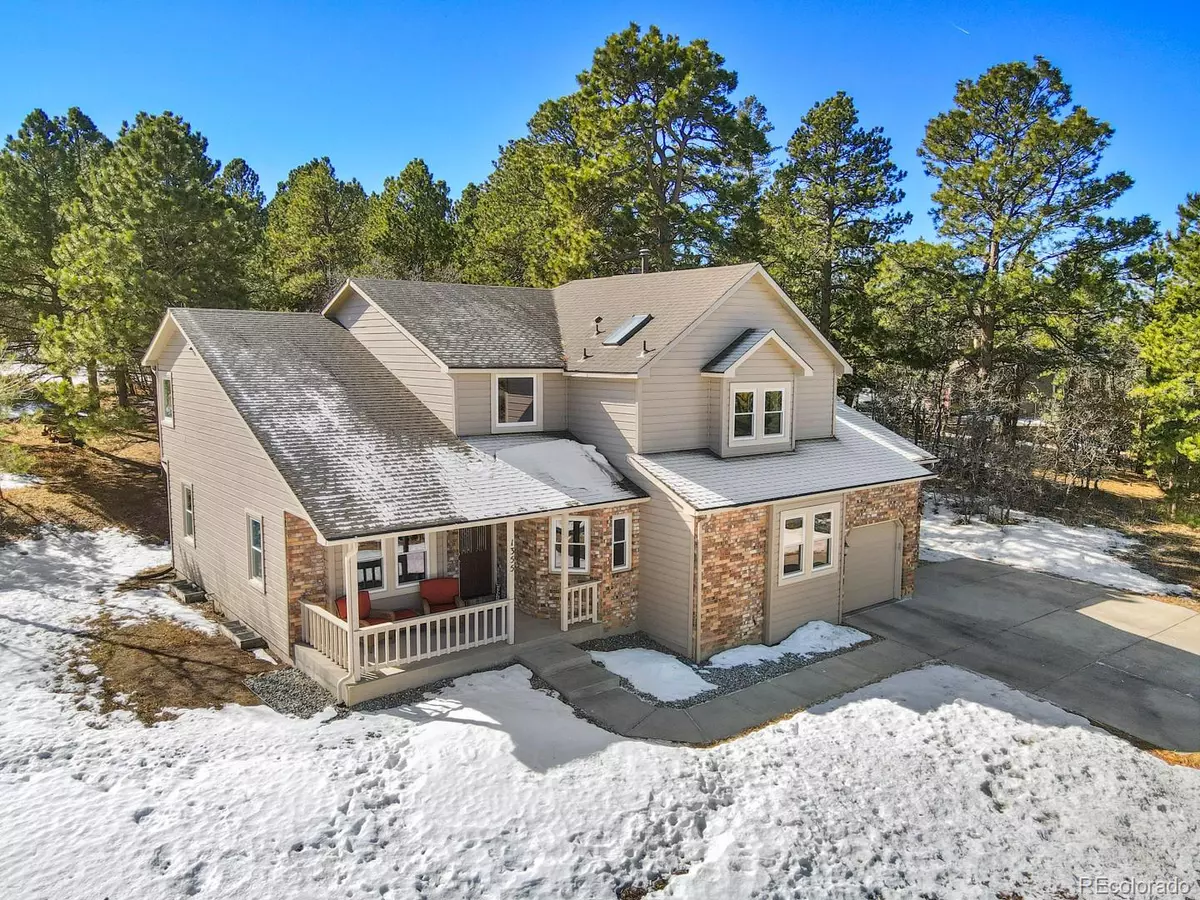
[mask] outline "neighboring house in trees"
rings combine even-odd
[[[162,459],[169,481],[172,543],[176,569],[205,588],[222,612],[260,633],[269,646],[351,702],[511,659],[516,644],[640,629],[675,651],[698,660],[742,643],[777,642],[809,619],[837,622],[848,611],[912,592],[917,555],[921,481],[929,477],[927,453],[837,401],[836,382],[850,367],[758,264],[579,280],[552,290],[350,279],[320,315],[180,308],[169,311],[144,359],[159,375]]]

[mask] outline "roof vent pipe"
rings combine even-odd
[[[650,250],[647,248],[642,248],[638,250],[639,254],[641,267],[641,274],[647,274],[649,267]]]
[[[603,317],[598,315],[594,320],[595,336],[599,336],[602,332],[600,325],[602,321]]]

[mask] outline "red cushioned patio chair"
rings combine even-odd
[[[459,580],[455,577],[428,578],[420,582],[420,597],[426,615],[448,612],[464,606],[459,591]]]
[[[358,592],[358,601],[359,621],[361,625],[374,625],[415,617],[419,614],[413,609],[389,610],[376,610],[371,608],[370,590],[363,589]],[[338,597],[335,602],[337,613],[344,621],[347,617],[346,597]]]

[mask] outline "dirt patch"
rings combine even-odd
[[[70,666],[78,681],[89,682],[101,675],[98,691],[101,713],[122,709],[130,711],[146,725],[173,718],[171,708],[219,708],[227,704],[256,705],[261,701],[244,685],[244,679],[276,668],[235,647],[221,635],[208,635],[168,619],[156,619],[129,624],[117,624],[106,613],[89,622],[85,636],[88,642]]]
[[[30,473],[44,479],[42,484],[5,491],[0,504],[0,544],[32,535],[42,524],[89,530],[116,527],[132,532],[148,540],[165,541],[168,535],[167,514],[156,433],[151,423],[140,429],[94,440],[83,447],[53,442],[42,434],[42,426],[22,421],[8,428],[5,439],[24,447],[34,457]]]

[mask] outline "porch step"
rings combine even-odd
[[[570,666],[543,678],[570,702],[591,697],[619,687],[619,679],[604,668],[590,661],[586,664]]]
[[[517,649],[516,659],[539,676],[549,679],[551,675],[571,667],[592,664],[590,655],[565,640],[560,639]]]
[[[170,582],[167,586],[167,592],[181,602],[189,604],[203,602],[206,598],[205,591],[193,583],[185,579],[181,579]]]
[[[229,619],[218,623],[218,630],[231,640],[239,649],[248,650],[267,647],[266,640],[240,621]]]

